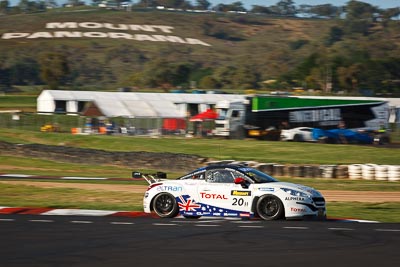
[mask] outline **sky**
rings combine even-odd
[[[275,4],[280,0],[241,0],[243,1],[237,0],[207,0],[214,6],[220,3],[223,4],[230,4],[234,2],[238,1],[242,2],[246,9],[251,9],[253,5],[270,6]],[[349,0],[293,0],[296,5],[307,4],[312,5],[325,4],[329,3],[336,6],[342,6],[346,4]],[[383,8],[400,7],[400,0],[360,0],[363,2],[371,4],[378,7]],[[21,0],[9,0],[12,5],[18,4]],[[67,0],[56,0],[57,4],[62,4],[67,2]],[[86,2],[91,3],[91,0],[86,0]],[[137,0],[132,0],[132,2],[137,2]],[[196,0],[192,0],[193,3]]]

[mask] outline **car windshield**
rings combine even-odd
[[[241,168],[240,170],[253,180],[256,183],[263,183],[278,182],[278,180],[272,177],[265,173],[255,169],[249,168]]]

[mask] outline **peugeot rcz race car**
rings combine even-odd
[[[280,182],[274,178],[256,169],[241,165],[212,165],[195,170],[175,180],[166,179],[166,173],[158,173],[158,175],[148,175],[135,172],[131,173],[134,178],[144,177],[150,184],[145,193],[143,204],[145,213],[155,212],[159,217],[168,218],[174,217],[180,214],[187,218],[198,218],[202,216],[239,217],[247,218],[258,217],[265,220],[290,219],[299,219],[307,217],[320,218],[322,219],[326,217],[325,199],[317,190],[306,186],[284,182]]]

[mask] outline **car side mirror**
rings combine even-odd
[[[234,182],[235,184],[239,184],[243,187],[241,188],[248,188],[248,186],[247,182],[244,178],[240,177],[236,178],[235,178]]]
[[[239,178],[235,178],[234,183],[237,184],[244,184],[245,183],[245,179],[241,177],[237,177]]]

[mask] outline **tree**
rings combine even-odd
[[[172,65],[173,77],[172,84],[176,86],[183,85],[188,85],[189,81],[190,74],[192,71],[193,67],[191,64],[187,63],[177,63]]]
[[[276,5],[271,7],[272,10],[276,13],[280,15],[287,16],[292,16],[296,14],[296,8],[294,4],[294,1],[290,0],[280,0]]]
[[[244,11],[242,12],[246,11],[246,8],[244,7],[242,2],[238,1],[236,2],[234,2],[230,5],[231,11]]]
[[[219,84],[218,84],[217,80],[210,75],[209,75],[202,78],[199,83],[199,88],[206,89],[212,89],[219,88]]]
[[[232,87],[236,89],[253,89],[258,88],[258,75],[254,68],[251,66],[242,65],[237,68],[232,78],[233,78],[232,83]]]
[[[58,89],[59,85],[64,85],[68,76],[70,72],[66,56],[63,54],[53,52],[49,52],[44,54],[39,57],[39,62],[41,71],[40,74],[42,80],[47,83],[48,86],[52,89]]]
[[[177,8],[181,7],[181,6],[184,1],[185,0],[159,0],[157,1],[158,5],[170,8]]]
[[[1,68],[0,66],[0,90],[3,91],[7,91],[11,86],[10,74],[10,70],[7,68]]]
[[[137,6],[142,7],[155,7],[159,5],[157,0],[140,0],[137,4]]]
[[[163,59],[156,59],[148,62],[145,66],[143,72],[131,77],[136,83],[138,85],[168,89],[174,86],[184,85],[184,86],[188,85],[190,75],[192,71],[193,66],[188,63],[175,63],[169,62]]]
[[[329,17],[331,18],[336,17],[338,16],[340,12],[340,8],[332,5],[330,4],[322,4],[324,5],[320,5],[312,6],[310,9],[310,13],[313,13],[320,17]]]
[[[219,83],[220,87],[225,88],[233,88],[233,85],[237,68],[233,66],[223,66],[216,69],[213,76],[218,83]]]
[[[10,4],[8,0],[3,0],[1,1],[0,2],[0,14],[6,14],[10,6]]]
[[[27,57],[23,57],[18,59],[17,60],[10,68],[10,77],[13,85],[18,85],[37,84],[41,83],[40,76],[39,64],[38,63],[34,58]]]
[[[211,5],[211,3],[209,1],[205,0],[196,0],[197,4],[196,5],[197,8],[203,10],[208,10]]]
[[[218,5],[214,7],[214,10],[222,12],[234,11],[239,12],[245,12],[246,10],[246,8],[244,7],[242,2],[238,1],[236,2],[231,3],[233,4],[218,4]]]
[[[395,18],[400,16],[400,7],[395,7],[397,8],[393,8],[385,9],[380,12],[382,20],[382,25],[386,27],[387,26],[389,21]]]
[[[374,19],[375,15],[379,10],[377,7],[373,6],[370,4],[359,1],[358,1],[353,0],[349,1],[345,7],[346,13],[346,19],[350,20],[361,19],[367,19],[372,21]]]
[[[273,13],[268,7],[257,5],[253,5],[251,11],[253,13],[258,13],[269,14]]]
[[[347,67],[338,67],[337,72],[339,84],[343,89],[350,91],[357,92],[358,84],[358,76],[361,71],[361,64],[357,63]]]
[[[328,46],[332,45],[336,42],[341,41],[343,36],[343,31],[341,27],[336,26],[332,26],[330,29],[330,30],[325,42]]]

